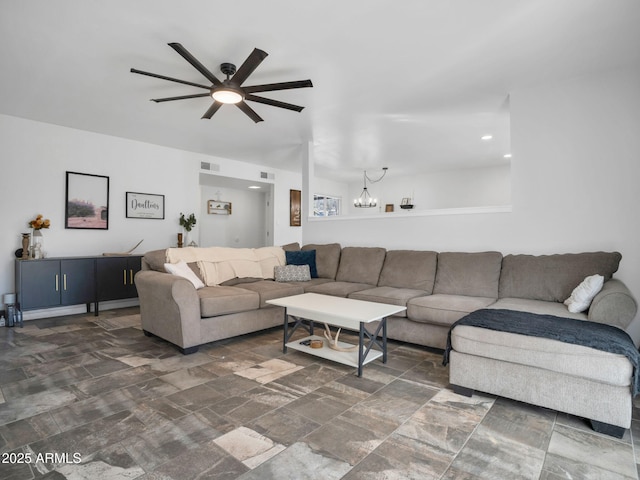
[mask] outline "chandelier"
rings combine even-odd
[[[367,188],[367,179],[371,183],[376,183],[382,180],[382,179],[386,174],[388,167],[383,167],[383,171],[382,175],[378,178],[374,180],[367,176],[366,169],[364,172],[364,187],[362,192],[358,198],[354,200],[354,206],[358,208],[372,208],[377,206],[377,199],[373,198],[370,194]]]

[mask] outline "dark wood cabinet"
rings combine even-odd
[[[95,301],[95,261],[91,258],[77,258],[70,259],[16,260],[16,286],[20,308],[24,310],[90,303]]]
[[[74,257],[35,259],[25,260],[17,259],[15,265],[16,289],[18,308],[23,311],[73,305],[86,304],[89,312],[91,302],[95,304],[95,313],[98,314],[98,302],[102,301],[135,298],[137,294],[134,282],[135,273],[141,269],[141,256],[102,256],[98,257]]]
[[[137,256],[129,257],[117,257],[109,256],[96,259],[97,297],[97,301],[106,301],[137,297],[137,291],[135,287],[134,278],[135,274],[141,269],[141,257]]]

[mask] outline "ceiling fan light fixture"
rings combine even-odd
[[[242,101],[244,97],[241,92],[233,88],[225,86],[224,87],[216,88],[212,90],[211,96],[215,101],[226,104],[236,104]]]

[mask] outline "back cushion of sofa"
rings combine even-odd
[[[435,279],[437,260],[437,253],[432,251],[394,250],[396,251],[387,251],[382,270],[379,279],[378,286],[384,286],[400,288],[406,288],[422,290],[432,293]]]
[[[436,279],[433,291],[434,294],[441,294],[462,295],[492,298],[498,298],[498,289],[502,259],[502,254],[498,252],[475,252],[471,253],[461,252],[440,252],[438,256]]]
[[[166,257],[166,249],[156,250],[149,251],[145,253],[142,259],[142,270],[152,270],[161,272],[165,272],[164,264],[167,262]]]
[[[305,251],[312,250],[316,250],[316,263],[317,273],[319,278],[328,278],[334,280],[336,277],[341,254],[341,246],[338,242],[331,244],[310,244],[303,246],[301,250]]]
[[[339,281],[377,285],[384,261],[386,253],[385,248],[373,247],[344,247],[342,251],[336,280]]]
[[[598,274],[603,276],[607,282],[617,270],[621,259],[621,254],[617,252],[585,252],[587,253],[543,255],[538,256],[528,255],[505,255],[503,262],[499,294],[501,298],[523,298],[548,301],[562,302],[570,296],[572,292],[587,276]]]

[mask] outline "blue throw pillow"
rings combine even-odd
[[[298,251],[285,251],[286,259],[286,263],[289,265],[309,265],[311,276],[311,278],[318,278],[318,275],[316,265],[316,250],[303,250]]]

